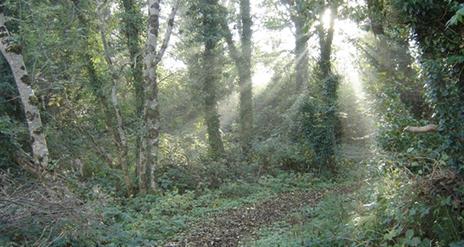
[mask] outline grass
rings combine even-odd
[[[150,195],[143,197],[130,199],[124,202],[114,203],[109,203],[97,209],[104,220],[100,226],[92,228],[100,230],[88,237],[104,243],[111,240],[114,245],[131,243],[135,246],[146,245],[163,245],[179,236],[183,232],[188,231],[189,227],[202,220],[213,215],[230,209],[239,208],[251,204],[266,200],[281,193],[292,191],[310,190],[329,187],[328,183],[310,174],[282,173],[275,177],[269,176],[262,177],[255,183],[247,183],[243,181],[229,182],[214,190],[207,190],[200,192],[188,192],[181,194],[176,192],[172,192],[162,195]]]

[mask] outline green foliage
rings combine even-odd
[[[146,21],[141,12],[141,0],[102,1],[112,8],[105,22],[117,79],[110,76],[101,40],[95,1],[81,0],[77,8],[72,1],[24,0],[6,0],[9,29],[15,33],[14,39],[23,52],[40,105],[51,156],[59,177],[80,201],[83,222],[64,215],[52,230],[44,233],[42,212],[34,214],[15,230],[0,237],[0,245],[11,246],[36,243],[55,246],[161,246],[177,238],[208,216],[215,216],[227,210],[256,204],[280,193],[308,191],[329,192],[320,204],[293,212],[287,218],[260,232],[260,239],[253,243],[258,246],[428,246],[461,246],[463,230],[463,177],[445,165],[463,168],[464,113],[462,73],[464,60],[462,40],[463,5],[458,1],[447,0],[367,1],[376,5],[370,10],[345,4],[340,7],[343,16],[354,16],[357,21],[369,16],[373,25],[382,25],[383,33],[374,38],[360,40],[355,44],[364,51],[360,64],[368,91],[375,101],[379,131],[377,141],[385,157],[367,164],[337,158],[340,125],[337,89],[342,78],[315,65],[307,90],[296,91],[291,67],[293,56],[277,51],[254,54],[254,60],[273,66],[274,77],[268,87],[255,95],[256,106],[253,153],[246,162],[240,155],[235,112],[227,107],[227,121],[219,122],[216,114],[215,128],[224,142],[224,151],[212,158],[208,150],[206,130],[208,123],[201,118],[222,99],[233,98],[237,73],[231,60],[226,55],[221,21],[238,18],[233,0],[226,9],[216,0],[198,0],[182,3],[177,45],[167,50],[172,58],[182,60],[188,68],[170,68],[171,61],[158,69],[161,117],[161,130],[159,160],[155,173],[160,189],[159,194],[127,197],[122,171],[105,160],[106,154],[116,161],[119,148],[113,130],[115,120],[106,112],[113,79],[116,86],[129,146],[130,173],[136,174],[139,133],[143,132],[137,107],[142,100],[137,91],[130,60],[143,55],[128,49],[126,32],[142,40]],[[11,169],[12,157],[19,148],[29,149],[29,138],[13,79],[5,61],[0,57],[0,170]],[[291,14],[301,14],[305,19],[304,32],[312,32],[319,16],[326,7],[326,1],[286,1],[285,8],[290,6],[290,12],[282,12],[282,1],[265,1],[266,7],[275,6],[284,17],[271,13],[262,20],[255,17],[256,28],[282,29],[289,26]],[[431,123],[440,124],[438,133],[420,135],[403,132],[405,126],[420,126]],[[117,8],[132,3],[134,8],[125,12]],[[206,48],[211,48],[211,61],[206,55]],[[231,28],[235,38],[237,27]],[[331,61],[319,61],[325,66]]]
[[[464,4],[460,4],[458,9],[457,10],[455,15],[447,22],[447,26],[449,27],[452,26],[457,25],[464,22]]]
[[[453,14],[460,11],[461,7],[458,1],[449,1],[438,0],[434,1],[392,1],[395,10],[400,13],[401,18],[413,29],[415,38],[423,54],[421,60],[424,72],[423,73],[426,78],[427,97],[433,106],[434,112],[440,126],[440,133],[445,139],[440,149],[444,151],[451,157],[449,164],[461,169],[463,164],[462,155],[464,145],[462,141],[463,133],[463,110],[461,102],[463,93],[462,80],[461,72],[463,67],[463,62],[458,58],[463,55],[461,34],[463,30],[463,26],[447,27],[447,21],[454,18]]]

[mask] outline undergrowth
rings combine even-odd
[[[174,190],[161,195],[150,195],[139,197],[122,199],[118,197],[108,195],[101,187],[95,186],[84,207],[90,209],[94,213],[86,219],[87,223],[78,225],[72,222],[61,228],[61,236],[50,246],[62,246],[67,243],[76,246],[92,246],[96,245],[115,246],[161,246],[171,240],[175,240],[180,233],[186,231],[192,224],[209,216],[235,208],[265,200],[284,192],[331,187],[330,183],[311,174],[291,173],[282,172],[275,176],[263,176],[253,183],[240,180],[227,182],[215,189],[205,189],[201,191],[186,191],[182,193]],[[19,241],[6,233],[0,240],[0,246],[15,246],[13,242]],[[16,228],[16,235],[28,235],[28,229],[22,229],[20,234]],[[34,243],[30,238],[26,244]],[[37,233],[33,233],[37,237],[41,235]],[[73,229],[73,231],[66,231],[66,229]],[[48,236],[40,236],[44,239]]]
[[[351,193],[333,193],[326,197],[314,208],[305,208],[296,212],[283,221],[276,223],[270,227],[261,229],[258,240],[250,240],[245,246],[423,246],[464,246],[464,213],[462,199],[464,192],[464,184],[462,179],[452,170],[445,168],[443,162],[434,160],[422,161],[417,157],[399,157],[390,155],[376,158],[368,162],[370,167],[369,172],[363,179],[362,186]],[[422,165],[420,169],[417,168],[418,164]],[[362,165],[357,169],[364,169]]]

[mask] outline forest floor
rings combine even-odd
[[[284,220],[289,224],[295,225],[305,223],[300,218],[290,216],[294,213],[302,210],[307,207],[315,207],[327,194],[351,194],[358,186],[354,184],[327,189],[308,191],[295,191],[282,193],[276,196],[263,201],[241,207],[228,210],[224,212],[206,216],[203,220],[189,227],[190,230],[178,237],[180,240],[167,244],[166,246],[215,246],[228,247],[243,246],[244,242],[248,242],[252,239],[258,238],[258,230],[279,221]]]
[[[366,172],[359,172],[360,169],[365,171],[366,161],[373,156],[374,130],[372,117],[362,106],[366,105],[363,99],[358,98],[349,90],[342,90],[341,99],[343,103],[341,107],[341,124],[343,131],[342,142],[339,147],[339,156],[342,163],[355,167],[349,174],[338,174],[338,178],[333,181],[327,186],[310,186],[310,188],[298,189],[281,193],[266,199],[247,204],[221,212],[217,212],[205,215],[202,219],[191,224],[185,232],[176,236],[177,240],[169,242],[166,246],[225,246],[229,247],[240,246],[252,246],[259,245],[259,239],[275,235],[273,225],[286,225],[287,228],[297,226],[301,226],[311,219],[305,211],[312,210],[317,210],[317,205],[328,198],[340,196],[346,198],[360,188],[366,181]],[[305,243],[287,243],[283,246],[301,246]],[[350,176],[352,172],[362,175],[354,179]]]

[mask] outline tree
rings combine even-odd
[[[104,2],[98,1],[99,7],[98,5],[99,12],[97,13],[100,18],[98,23],[101,39],[103,45],[103,49],[105,60],[107,64],[112,82],[111,87],[111,102],[112,110],[116,119],[116,123],[115,127],[117,130],[117,144],[120,157],[119,159],[120,167],[124,174],[124,180],[129,196],[132,191],[132,182],[130,177],[129,168],[129,157],[128,159],[129,151],[128,142],[120,107],[117,92],[117,82],[121,78],[114,63],[112,47],[111,46],[107,39],[107,34],[106,23],[108,18],[109,12],[106,7]]]
[[[305,0],[297,0],[295,1],[289,0],[283,2],[288,6],[288,10],[290,13],[290,18],[293,23],[295,30],[295,48],[294,52],[295,56],[295,80],[297,92],[303,86],[308,83],[308,70],[309,66],[308,47],[308,41],[310,37],[309,31],[312,24],[314,20],[311,15],[313,10],[311,4],[314,2]]]
[[[92,56],[92,43],[90,42],[91,30],[90,22],[84,13],[84,5],[86,3],[79,0],[72,0],[77,10],[77,14],[79,25],[81,29],[84,45],[83,59],[85,60],[86,68],[94,93],[105,113],[105,121],[109,130],[112,133],[114,141],[118,151],[116,167],[123,170],[125,184],[128,191],[130,193],[132,189],[132,184],[129,173],[128,152],[128,145],[126,135],[123,124],[122,117],[117,97],[116,88],[116,82],[119,78],[115,68],[114,67],[111,54],[109,50],[109,45],[106,39],[106,29],[103,24],[105,16],[100,15],[100,17],[104,19],[98,21],[100,31],[100,35],[104,48],[104,56],[110,71],[111,88],[112,88],[110,97],[108,97],[104,89],[106,82],[104,78],[97,71],[96,65]],[[104,7],[100,2],[100,9]],[[114,159],[106,159],[110,161]]]
[[[367,3],[367,16],[370,23],[370,28],[375,36],[373,49],[378,53],[374,54],[369,51],[368,55],[376,66],[380,73],[384,74],[395,81],[401,82],[401,84],[390,82],[395,91],[399,92],[399,96],[402,103],[406,106],[416,119],[421,119],[426,116],[429,110],[425,101],[422,82],[416,78],[419,76],[413,68],[413,64],[414,60],[409,49],[409,30],[405,27],[392,27],[391,22],[385,16],[386,11],[383,2],[378,0],[369,0]],[[366,48],[361,49],[367,52]]]
[[[21,52],[21,46],[9,32],[6,26],[6,20],[4,12],[4,0],[0,1],[0,49],[3,56],[9,65],[11,69],[20,97],[27,123],[32,145],[32,158],[37,167],[34,169],[37,174],[41,175],[48,169],[49,153],[45,134],[38,105],[38,100],[31,85],[31,78],[28,73]]]
[[[459,1],[434,0],[429,2],[417,1],[406,1],[392,0],[384,2],[399,18],[393,25],[398,26],[406,24],[411,28],[413,36],[421,51],[420,61],[422,66],[425,78],[426,95],[433,106],[434,114],[439,124],[439,133],[445,139],[440,147],[449,156],[448,163],[462,170],[464,161],[462,153],[464,152],[464,110],[462,104],[464,100],[464,62],[462,48],[462,37],[464,30],[463,25],[452,26],[448,25],[461,6]]]
[[[203,109],[202,110],[206,127],[209,155],[214,159],[221,158],[224,154],[224,146],[220,129],[220,122],[217,103],[219,98],[218,93],[218,86],[220,82],[223,65],[222,59],[223,51],[221,41],[223,37],[222,23],[224,17],[222,16],[221,7],[218,3],[218,0],[198,0],[189,2],[185,13],[188,17],[184,23],[185,27],[193,31],[186,35],[186,46],[191,47],[190,52],[187,56],[188,60],[189,71],[193,88],[193,94],[198,98]]]
[[[323,110],[322,115],[324,126],[319,140],[316,145],[316,152],[319,159],[319,165],[332,169],[335,163],[335,154],[336,136],[335,138],[336,128],[337,91],[338,85],[338,80],[332,71],[331,65],[332,47],[334,35],[334,28],[338,5],[335,1],[334,1],[326,11],[330,11],[330,21],[328,24],[328,29],[324,28],[324,24],[321,17],[320,23],[317,28],[318,29],[320,48],[320,55],[318,65],[318,78],[322,84],[321,99],[322,97]]]
[[[155,170],[158,160],[158,156],[160,129],[160,117],[158,95],[158,80],[157,73],[158,67],[163,57],[168,46],[174,25],[174,21],[179,4],[179,1],[176,1],[173,6],[167,22],[167,26],[164,37],[160,47],[158,47],[158,42],[160,30],[160,22],[161,0],[147,0],[148,8],[147,39],[145,50],[144,65],[144,88],[143,125],[142,142],[139,156],[140,158],[138,172],[139,170],[139,188],[141,193],[146,193],[148,186],[153,193],[157,190],[157,184],[155,174]]]
[[[131,80],[134,87],[136,101],[135,112],[140,121],[138,121],[139,127],[142,119],[144,100],[144,91],[143,87],[144,85],[143,62],[143,53],[141,45],[141,25],[143,18],[141,11],[140,12],[141,7],[137,0],[123,0],[121,1],[124,11],[122,17],[122,31],[125,35],[127,47],[129,52]],[[142,139],[140,134],[141,130],[136,130],[136,158],[137,164],[136,166],[137,176],[139,176],[140,158],[141,151],[140,151]]]
[[[225,32],[225,39],[230,51],[231,56],[235,63],[239,75],[240,111],[239,115],[240,131],[240,141],[242,152],[245,157],[249,156],[252,144],[253,134],[253,103],[251,62],[252,44],[251,37],[252,39],[252,20],[250,8],[250,0],[240,0],[240,24],[241,30],[239,30],[241,43],[241,51],[238,50],[233,39],[233,35],[228,26],[227,19],[224,19],[222,26]]]

